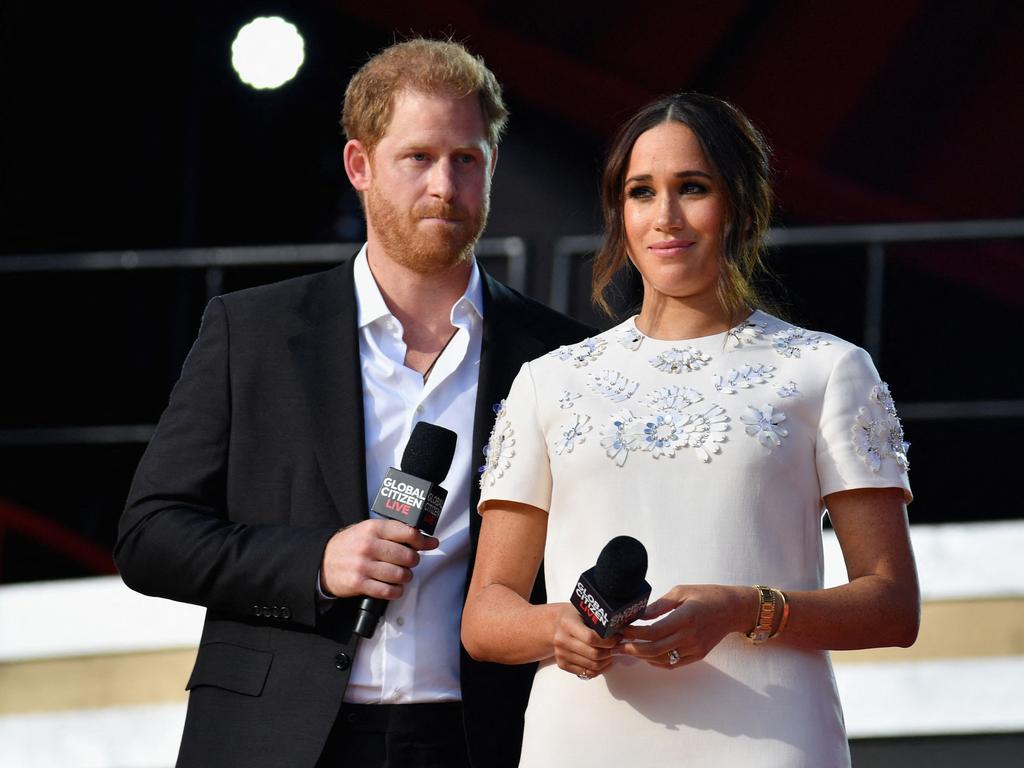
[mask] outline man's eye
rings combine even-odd
[[[411,154],[411,158],[418,162],[426,161],[427,157],[426,153],[419,152]]]

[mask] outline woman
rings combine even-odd
[[[612,275],[629,261],[640,274],[644,292],[640,313],[607,332],[524,365],[499,413],[481,482],[482,533],[461,633],[473,657],[505,663],[540,662],[527,715],[522,766],[620,766],[629,760],[676,765],[848,766],[848,746],[827,650],[913,644],[919,622],[919,593],[907,527],[906,446],[891,398],[864,351],[840,339],[795,327],[761,311],[752,285],[771,211],[767,146],[745,116],[722,100],[686,93],[649,104],[622,127],[614,143],[602,179],[607,238],[596,261],[594,295],[600,305]],[[568,598],[581,572],[592,566],[606,541],[624,533],[638,538],[648,549],[654,599],[642,621],[602,641],[566,601],[533,606],[527,600],[542,558],[549,599]],[[822,589],[821,517],[826,507],[842,547],[850,583]]]

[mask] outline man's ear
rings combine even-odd
[[[372,176],[372,170],[369,153],[361,141],[354,139],[349,141],[344,145],[343,156],[345,170],[349,180],[356,191],[361,193],[368,190]]]
[[[491,150],[491,154],[489,166],[489,175],[492,176],[496,168],[497,161],[498,157],[498,147],[494,146]]]

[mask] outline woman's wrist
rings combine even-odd
[[[750,586],[733,586],[734,605],[732,630],[746,635],[756,626],[760,604],[758,590]]]

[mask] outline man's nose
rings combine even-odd
[[[457,190],[453,164],[447,160],[442,160],[434,164],[430,172],[428,193],[449,203],[454,198]]]

